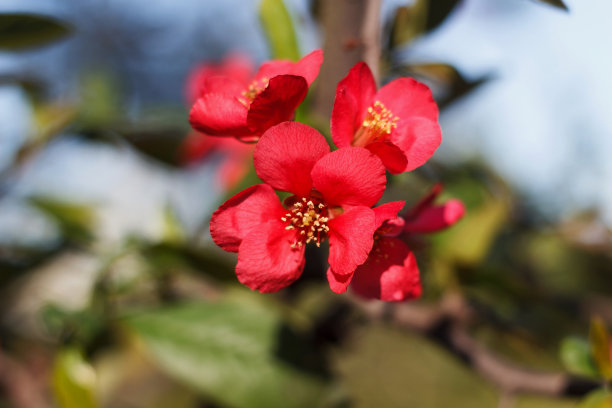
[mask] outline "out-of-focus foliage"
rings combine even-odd
[[[569,10],[566,4],[561,0],[536,0],[547,4],[548,4],[566,11],[570,11]]]
[[[412,5],[400,7],[397,10],[391,27],[390,44],[392,48],[406,44],[412,41],[417,37],[435,29],[440,25],[460,2],[460,0],[444,0],[440,1],[434,0],[417,0]]]
[[[578,408],[612,408],[612,395],[609,391],[605,390],[599,390],[588,395],[578,406]]]
[[[567,371],[577,375],[588,377],[598,377],[598,372],[592,357],[589,343],[585,339],[571,337],[573,338],[565,338],[561,344],[560,353],[561,359]]]
[[[47,16],[23,13],[14,13],[8,14],[2,13],[0,16],[0,49],[13,51],[43,46],[55,42],[64,38],[70,34],[73,30],[69,24]]]
[[[58,403],[63,408],[95,408],[99,406],[96,401],[95,391],[96,385],[96,375],[94,370],[77,349],[68,349],[60,350],[56,355],[53,372],[53,390]]]
[[[59,227],[68,239],[78,242],[86,242],[92,239],[95,219],[95,215],[93,210],[89,205],[77,204],[47,197],[32,197],[30,200],[31,203],[54,219],[57,223]]]
[[[325,263],[309,252],[304,275],[299,282],[277,295],[254,295],[239,286],[234,273],[235,256],[219,251],[207,237],[206,217],[197,231],[187,233],[175,208],[168,203],[160,213],[160,235],[151,237],[130,236],[109,246],[98,241],[98,207],[49,197],[31,197],[33,206],[56,222],[62,240],[48,249],[0,245],[0,290],[3,300],[0,324],[0,356],[10,355],[23,373],[43,371],[42,395],[50,391],[61,408],[118,407],[166,408],[210,406],[228,407],[395,406],[476,408],[500,405],[501,393],[448,351],[417,335],[401,332],[384,319],[374,323],[353,307],[353,298],[332,294],[325,280]],[[565,224],[553,224],[534,214],[522,197],[482,163],[472,162],[450,167],[434,163],[407,175],[389,177],[388,199],[408,201],[407,208],[436,182],[445,184],[444,198],[460,198],[467,207],[467,216],[453,228],[429,238],[415,237],[411,247],[415,250],[425,287],[423,304],[435,304],[450,290],[461,293],[477,315],[468,330],[480,343],[514,363],[532,369],[565,371],[588,378],[612,379],[608,334],[609,316],[588,323],[597,310],[606,309],[612,287],[609,244],[579,245]],[[32,91],[33,133],[15,159],[18,165],[32,159],[68,127],[86,141],[128,146],[152,159],[151,168],[185,172],[178,160],[178,150],[189,128],[184,110],[150,109],[134,120],[122,104],[122,90],[111,74],[97,71],[82,75],[78,106],[45,99],[42,84],[28,77],[0,77],[0,83],[18,83]],[[384,54],[389,60],[394,49],[438,28],[460,1],[421,0],[397,10]],[[441,108],[472,92],[491,77],[469,80],[453,65],[436,63],[389,65],[389,75],[409,75],[429,83]],[[53,43],[69,34],[72,28],[56,20],[34,15],[0,15],[0,49],[17,50]],[[297,60],[300,54],[294,26],[283,0],[262,0],[258,13],[273,57]],[[53,264],[76,246],[82,255],[94,260],[89,282],[83,288],[71,281],[57,282]],[[577,406],[572,399],[516,395],[513,408],[567,408]],[[610,393],[599,389],[580,403],[582,408],[612,408]],[[55,282],[66,300],[81,293],[86,301],[70,305],[43,300]],[[328,133],[329,123],[311,123],[307,100],[296,117]],[[84,272],[78,264],[61,262],[57,267],[79,279]],[[259,182],[253,170],[236,190]],[[564,2],[541,0],[566,10]]]
[[[284,0],[262,0],[260,4],[259,11],[260,19],[270,45],[272,57],[276,59],[287,59],[297,61],[300,57],[297,39],[292,21],[283,1]]]
[[[612,379],[612,364],[610,358],[610,337],[604,325],[603,321],[599,318],[594,318],[591,323],[589,334],[589,338],[593,357],[600,374],[607,380]]]
[[[196,388],[214,400],[228,406],[247,407],[267,407],[280,406],[291,407],[332,406],[333,384],[320,353],[301,340],[272,307],[254,301],[248,297],[240,300],[229,299],[218,303],[172,306],[159,310],[134,314],[125,320],[126,325],[142,337],[156,360],[173,375]]]

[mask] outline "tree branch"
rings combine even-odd
[[[417,303],[392,304],[368,303],[358,300],[352,300],[371,319],[388,321],[396,326],[423,334],[443,347],[472,368],[483,377],[494,384],[505,394],[528,393],[560,397],[565,396],[582,396],[601,385],[597,382],[587,379],[573,376],[560,372],[545,372],[526,369],[508,361],[480,344],[468,334],[467,324],[473,317],[473,311],[460,294],[454,293],[444,297],[440,303],[430,306]]]
[[[323,46],[325,57],[319,76],[314,102],[314,111],[323,117],[327,118],[331,116],[337,83],[345,76],[353,65],[362,60],[367,62],[376,79],[379,75],[380,45],[381,28],[380,23],[380,10],[381,0],[334,0],[330,1],[320,1],[320,13],[325,39]]]

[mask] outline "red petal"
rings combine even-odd
[[[247,175],[249,168],[249,158],[252,153],[248,153],[248,155],[242,155],[238,153],[228,154],[223,160],[217,171],[218,173],[217,177],[222,187],[227,191],[231,190]],[[225,140],[237,140],[232,138],[233,139],[222,139]],[[238,143],[242,143],[237,141],[236,141]]]
[[[398,147],[385,140],[384,142],[375,142],[364,146],[374,154],[380,158],[387,170],[394,174],[399,174],[405,171],[408,161],[404,152]]]
[[[214,151],[217,145],[216,140],[225,140],[225,138],[221,139],[193,131],[189,133],[187,137],[182,142],[180,150],[180,159],[182,164],[189,164],[198,161],[213,151]]]
[[[441,183],[436,183],[432,188],[429,193],[425,196],[415,205],[407,212],[406,218],[409,219],[415,216],[423,210],[431,206],[442,191],[443,187]]]
[[[376,89],[375,81],[369,68],[364,62],[359,62],[350,70],[346,77],[341,80],[338,84],[331,119],[331,134],[335,145],[339,147],[346,147],[351,145],[355,133],[361,125],[363,121],[368,107],[372,104]]]
[[[212,76],[205,79],[202,84],[201,91],[201,96],[210,93],[214,93],[226,95],[231,96],[237,98],[241,97],[243,92],[246,90],[243,84],[231,78],[223,76]]]
[[[440,206],[430,206],[423,209],[411,219],[407,219],[404,227],[404,231],[410,233],[429,233],[438,231],[446,228],[452,225],[462,218],[465,212],[465,208],[461,200],[453,199]]]
[[[246,136],[252,134],[247,127],[247,108],[243,105],[235,98],[227,95],[214,93],[209,93],[200,97],[192,107],[189,117],[189,121],[193,128],[207,134],[219,136]]]
[[[305,78],[309,86],[315,80],[318,75],[321,65],[323,61],[323,51],[319,49],[313,51],[305,56],[295,64],[291,72],[289,72],[293,75],[301,76]]]
[[[276,60],[267,62],[261,65],[255,77],[256,81],[264,79],[271,79],[279,75],[289,75],[302,76],[306,81],[309,86],[316,78],[319,72],[320,67],[323,61],[323,54],[322,50],[314,50],[296,63],[286,60]]]
[[[265,90],[260,93],[255,97],[248,110],[247,123],[249,128],[256,134],[261,134],[271,127],[281,122],[291,120],[296,109],[306,96],[308,90],[308,86],[305,79],[302,77],[290,75],[282,75],[274,77],[270,80]]]
[[[290,75],[293,67],[295,63],[291,61],[287,60],[274,60],[263,63],[256,74],[253,81],[269,80],[274,77],[280,75]]]
[[[375,99],[381,102],[396,116],[400,118],[399,122],[416,117],[423,117],[435,122],[438,120],[438,108],[434,100],[430,89],[425,85],[411,78],[399,78],[392,81],[381,88],[376,95]]]
[[[220,73],[225,76],[229,77],[239,82],[246,87],[249,83],[253,75],[254,69],[252,61],[248,56],[240,54],[229,54],[224,60],[220,68]]]
[[[422,293],[418,268],[415,257],[406,244],[397,238],[383,237],[375,243],[372,253],[365,263],[356,269],[350,288],[356,293],[366,298],[379,299],[386,301],[401,301],[418,298]]]
[[[260,226],[270,220],[276,219],[280,220],[285,211],[271,186],[260,184],[251,187],[237,194],[225,202],[213,213],[210,223],[210,231],[214,242],[223,249],[230,252],[237,252],[242,241],[252,229]]]
[[[326,275],[331,289],[334,292],[340,294],[345,292],[352,279],[353,274],[343,275],[338,274],[334,272],[331,268],[328,268]]]
[[[309,195],[312,185],[311,172],[315,163],[331,151],[324,137],[313,128],[298,122],[283,122],[267,130],[262,136],[256,146],[254,154],[254,163],[257,174],[264,181],[276,189],[291,192],[302,197]]]
[[[411,171],[425,163],[430,158],[441,143],[441,130],[438,122],[422,118],[413,118],[398,122],[398,127],[391,135],[390,141],[402,150],[406,156],[407,160],[407,165],[403,171]]]
[[[342,275],[352,274],[356,267],[366,261],[373,244],[373,235],[376,229],[374,210],[367,207],[359,206],[361,207],[353,207],[346,211],[341,215],[328,221],[329,233],[329,264],[335,273]]]
[[[386,186],[385,169],[380,159],[366,149],[358,147],[347,147],[334,151],[320,159],[315,165],[311,173],[314,187],[322,194],[327,204],[342,206],[362,206],[371,207],[381,198]]]
[[[376,229],[381,227],[385,221],[397,218],[397,213],[405,206],[405,201],[396,201],[392,202],[389,202],[373,208],[375,215],[375,221]]]
[[[188,103],[192,104],[201,94],[201,89],[206,79],[213,76],[226,76],[242,84],[243,88],[247,86],[253,71],[251,60],[245,56],[237,54],[232,54],[225,58],[225,59],[220,65],[210,64],[201,64],[194,68],[188,75],[186,82],[186,94]]]
[[[278,220],[272,220],[252,230],[243,240],[238,252],[238,262],[236,268],[236,273],[239,281],[250,288],[264,293],[277,291],[291,284],[301,275],[304,265],[304,246],[291,248],[291,244],[294,242],[295,232],[285,230],[285,224]]]

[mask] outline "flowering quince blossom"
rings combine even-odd
[[[381,158],[387,169],[394,174],[410,171],[424,164],[433,154],[441,142],[441,131],[438,122],[438,109],[431,92],[427,86],[411,78],[398,78],[387,84],[377,91],[375,81],[369,67],[361,61],[353,67],[345,78],[340,81],[337,87],[331,122],[331,132],[334,143],[340,148],[350,146],[363,146]]]
[[[351,275],[355,269],[367,259],[372,248],[374,232],[377,228],[375,210],[371,208],[380,198],[386,186],[385,168],[379,158],[366,149],[359,147],[348,147],[331,152],[324,137],[310,126],[295,122],[284,122],[268,129],[257,143],[254,154],[254,164],[257,174],[265,183],[253,186],[239,193],[221,205],[211,218],[210,228],[213,241],[226,251],[239,253],[236,273],[239,281],[252,289],[262,292],[273,292],[288,286],[301,275],[304,265],[304,247],[311,242],[318,246],[324,241],[329,241],[329,264],[338,276]],[[293,193],[281,204],[274,189]]]
[[[180,159],[182,164],[189,165],[209,157],[214,154],[219,154],[221,159],[216,176],[218,185],[226,191],[231,190],[242,180],[249,170],[249,161],[254,149],[254,145],[240,142],[234,138],[228,137],[213,137],[197,131],[191,131],[184,140],[180,149]],[[253,64],[249,58],[240,54],[230,54],[219,64],[204,63],[197,66],[189,73],[186,81],[185,94],[188,104],[192,105],[198,98],[207,79],[216,76],[224,76],[232,78],[241,83],[248,83],[253,74]]]
[[[217,136],[231,136],[243,139],[255,140],[273,125],[292,119],[295,110],[305,97],[309,87],[318,74],[323,58],[322,50],[315,50],[295,63],[283,60],[270,61],[263,64],[252,79],[245,81],[242,69],[235,70],[232,77],[229,70],[227,75],[206,76],[200,89],[200,93],[191,110],[189,120],[193,128],[207,134]]]
[[[245,55],[234,53],[228,55],[219,63],[201,63],[195,66],[189,73],[186,80],[185,93],[186,100],[190,106],[194,104],[204,89],[202,89],[207,78],[218,76],[222,76],[231,78],[243,84],[248,84],[252,78],[254,69],[251,59]]]
[[[327,274],[331,289],[337,293],[343,293],[350,284],[353,291],[362,297],[378,299],[385,301],[401,301],[418,298],[422,291],[417,263],[414,254],[400,237],[409,234],[436,232],[451,226],[464,216],[465,209],[461,201],[454,199],[448,201],[442,205],[434,205],[433,203],[441,191],[441,185],[437,184],[424,199],[402,216],[396,216],[404,205],[404,201],[390,202],[374,208],[377,229],[375,233],[373,248],[365,263],[357,267],[353,275],[343,275],[336,273],[332,266],[328,269]]]
[[[181,147],[180,158],[182,163],[186,165],[190,165],[218,153],[222,156],[216,176],[218,185],[226,191],[233,189],[247,174],[249,167],[249,160],[253,153],[254,145],[241,142],[233,138],[212,137],[193,130],[184,140]]]

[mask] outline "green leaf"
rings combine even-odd
[[[180,244],[185,242],[185,233],[176,213],[170,204],[168,204],[164,207],[163,214],[163,227],[162,238],[163,242],[171,244]]]
[[[409,6],[399,7],[396,12],[392,26],[390,41],[391,47],[399,46],[410,42],[419,36],[436,29],[448,16],[459,3],[459,0],[418,0]]]
[[[439,252],[447,259],[466,266],[474,266],[479,264],[484,260],[495,240],[500,233],[509,216],[509,212],[508,203],[502,199],[490,198],[476,209],[468,211],[464,219],[447,231],[445,231],[446,236]]]
[[[93,228],[95,219],[93,209],[87,205],[72,203],[47,197],[42,197],[36,196],[30,198],[30,202],[39,209],[53,218],[67,238],[77,241],[89,241],[93,236]]]
[[[564,339],[561,344],[560,352],[560,356],[563,363],[568,372],[578,375],[589,377],[598,377],[598,371],[592,358],[588,341],[578,338],[569,337]]]
[[[55,397],[60,407],[65,408],[94,408],[98,406],[95,395],[96,383],[96,375],[94,370],[88,362],[82,356],[81,352],[75,349],[69,348],[60,351],[57,355],[54,364],[52,378],[52,386]]]
[[[283,0],[262,0],[259,9],[259,17],[268,40],[272,53],[272,57],[276,59],[287,59],[297,61],[300,56],[296,35],[290,15],[285,6]]]
[[[602,389],[591,392],[576,408],[612,408],[612,393]]]
[[[41,15],[25,13],[13,13],[9,14],[0,14],[0,50],[18,50],[43,46],[64,38],[73,31],[72,27],[66,23],[50,17]]]
[[[143,313],[126,318],[127,326],[136,332],[144,341],[153,356],[166,371],[223,405],[248,408],[267,407],[321,407],[330,406],[330,397],[334,389],[324,366],[320,355],[285,325],[275,311],[252,300],[226,300],[220,303],[183,305]]]
[[[601,318],[596,317],[591,320],[591,323],[589,333],[589,339],[591,347],[591,352],[601,375],[608,380],[612,379],[612,364],[610,358],[610,337]]]
[[[561,0],[535,0],[543,3],[545,3],[563,10],[568,11],[570,11],[569,10],[566,4]]]

